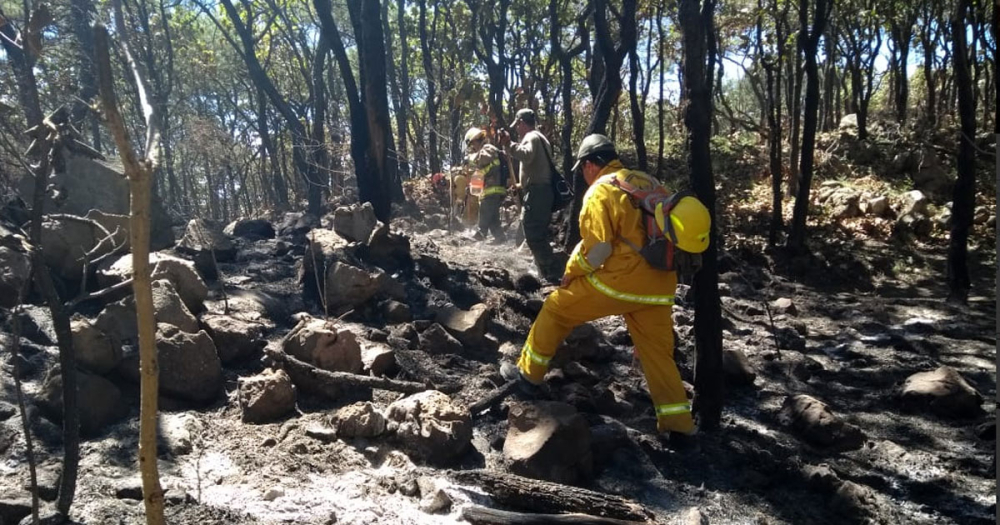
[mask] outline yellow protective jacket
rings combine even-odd
[[[618,160],[610,162],[600,173],[597,180],[590,186],[585,195],[579,225],[582,239],[576,246],[567,263],[566,274],[573,278],[585,278],[601,293],[623,301],[652,305],[673,305],[677,282],[676,273],[653,269],[636,250],[620,239],[626,239],[636,246],[645,246],[646,239],[641,210],[633,205],[627,193],[605,182],[616,177],[642,189],[649,189],[660,183],[643,172],[625,169]]]
[[[494,145],[486,143],[477,152],[471,153],[466,156],[467,162],[484,173],[484,192],[480,195],[480,199],[493,195],[506,193],[506,188],[501,185],[501,179],[500,152]]]

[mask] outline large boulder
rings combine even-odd
[[[395,350],[389,346],[381,343],[377,343],[362,346],[362,361],[364,365],[364,369],[372,376],[379,377],[392,373],[397,367],[395,355]]]
[[[250,240],[265,240],[275,238],[276,234],[274,227],[270,222],[264,219],[239,219],[231,222],[223,229],[223,233],[229,236],[242,238]]]
[[[409,454],[433,464],[445,464],[460,458],[470,447],[472,435],[472,425],[471,414],[466,406],[453,402],[445,393],[431,390],[408,396],[393,403],[388,407],[387,418],[390,422],[389,429],[394,432],[403,447]]]
[[[857,113],[852,113],[843,116],[840,121],[838,126],[838,130],[841,134],[857,138],[859,126]]]
[[[294,244],[299,245],[305,245],[307,236],[311,230],[320,227],[320,221],[315,215],[299,212],[287,212],[278,223],[276,229],[279,236],[287,238]]]
[[[159,370],[159,393],[178,399],[199,403],[206,403],[215,399],[222,388],[222,368],[214,343],[206,332],[188,333],[168,324],[159,324],[156,335]],[[125,377],[135,382],[139,382],[139,353],[133,348],[127,354],[117,370]]]
[[[4,228],[0,224],[0,307],[11,308],[18,304],[21,292],[30,278],[30,262],[22,236]]]
[[[161,252],[150,253],[151,280],[165,279],[171,282],[187,308],[193,313],[198,313],[204,310],[204,302],[208,296],[208,287],[192,262]],[[109,287],[124,281],[132,277],[132,255],[121,256],[108,267],[98,271],[97,275],[99,284],[103,287]],[[127,294],[127,290],[122,293]]]
[[[919,168],[912,174],[912,178],[915,188],[933,196],[940,198],[950,195],[950,190],[954,182],[953,177],[947,168],[942,162],[935,151],[929,149],[925,149],[922,154]]]
[[[789,396],[785,401],[782,410],[781,417],[784,423],[800,434],[805,441],[820,448],[835,450],[850,450],[860,448],[864,442],[865,436],[859,428],[844,421],[830,410],[826,404],[808,395]]]
[[[207,314],[201,317],[201,324],[214,341],[222,363],[227,364],[243,360],[258,354],[266,344],[264,337],[264,326],[258,323],[248,322],[228,315],[218,314]]]
[[[464,348],[461,342],[453,336],[444,328],[439,323],[434,323],[422,332],[419,336],[420,347],[429,354],[462,354]]]
[[[198,322],[194,315],[187,308],[171,282],[165,279],[152,281],[151,286],[153,297],[154,309],[156,321],[160,323],[167,323],[175,326],[183,331],[193,333],[199,330]]]
[[[338,327],[321,319],[307,318],[299,322],[286,337],[283,342],[283,348],[286,353],[313,365],[326,370],[359,373],[363,368],[360,345],[354,332]]]
[[[69,282],[78,282],[82,279],[84,264],[84,256],[96,247],[101,233],[89,222],[64,218],[50,218],[43,220],[41,234],[41,242],[45,264],[59,277]],[[91,257],[105,254],[111,247],[111,242],[104,243],[104,248],[95,253]]]
[[[359,250],[359,257],[389,272],[395,272],[405,268],[413,268],[413,262],[409,240],[406,236],[396,233],[391,233],[388,226],[379,222],[364,245]]]
[[[61,152],[62,163],[56,163],[56,169],[46,182],[53,191],[46,192],[45,213],[86,216],[90,210],[100,210],[109,214],[127,216],[130,212],[130,192],[127,179],[117,166],[78,155],[66,150]],[[150,241],[152,250],[164,249],[174,243],[171,221],[160,200],[154,195],[151,202],[150,217],[151,224]],[[18,191],[25,202],[33,202],[34,178],[26,175],[19,184]]]
[[[360,402],[342,408],[331,418],[331,422],[335,429],[338,436],[342,438],[376,437],[384,433],[386,429],[386,418],[376,410],[370,402]]]
[[[177,251],[191,256],[194,260],[196,266],[201,274],[211,279],[217,278],[216,262],[229,262],[234,260],[236,256],[236,246],[216,222],[205,219],[197,218],[189,221],[184,235],[176,247]]]
[[[128,411],[117,386],[101,376],[77,370],[76,374],[77,388],[77,399],[81,433],[85,436],[95,436],[107,425],[125,416]],[[55,367],[48,375],[43,384],[39,404],[45,414],[56,422],[61,422],[63,411],[63,380],[61,370]]]
[[[480,303],[475,305],[467,311],[449,305],[435,309],[435,320],[457,339],[465,345],[471,347],[478,347],[483,345],[490,319],[490,310],[487,304]]]
[[[913,190],[908,192],[904,196],[901,211],[901,216],[914,215],[922,217],[929,217],[929,207],[930,201],[922,191],[918,190]]]
[[[101,331],[85,318],[75,318],[71,322],[72,341],[78,364],[83,367],[98,374],[105,374],[113,370],[118,365],[122,358],[122,352],[120,344],[115,339]]]
[[[295,387],[287,373],[283,370],[275,370],[267,369],[255,376],[238,379],[238,397],[243,421],[254,423],[264,423],[278,419],[293,411],[295,407],[296,397]]]
[[[228,313],[233,317],[245,321],[262,325],[270,329],[275,327],[276,323],[286,323],[292,312],[292,307],[285,301],[278,297],[259,290],[231,290],[227,292]]]
[[[325,294],[327,307],[336,308],[349,306],[356,307],[364,304],[376,296],[384,287],[388,277],[380,268],[372,272],[350,264],[337,261],[327,269],[325,283]]]
[[[753,385],[756,375],[746,356],[741,349],[725,349],[723,352],[723,371],[727,384],[735,386],[746,386]]]
[[[911,408],[927,411],[942,417],[953,418],[967,418],[976,417],[982,414],[982,408],[983,398],[968,382],[964,377],[951,367],[943,366],[935,370],[914,374],[907,378],[902,389],[902,398]]]
[[[347,206],[339,207],[334,211],[333,224],[333,229],[338,235],[351,242],[367,243],[378,221],[371,203],[366,202]]]
[[[590,429],[585,419],[571,406],[563,402],[547,402],[520,403],[512,406],[508,414],[509,428],[503,447],[504,456],[510,463],[510,470],[518,475],[565,484],[576,484],[590,478],[593,470]]]

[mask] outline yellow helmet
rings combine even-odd
[[[486,134],[485,130],[477,127],[472,127],[466,132],[464,139],[466,145],[470,145],[473,141],[479,138],[485,138]]]
[[[666,224],[663,212],[663,202],[659,203],[656,208],[655,219],[657,224],[663,232],[668,232],[668,236],[675,237],[674,241],[677,247],[689,253],[702,253],[708,248],[710,240],[711,217],[707,208],[696,198],[686,195],[669,210],[670,225]]]

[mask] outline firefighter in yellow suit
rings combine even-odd
[[[648,189],[659,183],[645,173],[625,169],[619,160],[614,146],[606,136],[594,134],[585,138],[577,154],[577,162],[573,170],[582,169],[589,188],[585,195],[580,220],[581,239],[569,259],[560,287],[548,296],[528,335],[516,367],[509,362],[501,367],[501,374],[507,379],[540,385],[558,347],[576,325],[611,315],[623,315],[636,348],[655,408],[658,432],[690,434],[695,430],[691,409],[674,358],[673,326],[671,313],[677,282],[676,273],[654,269],[626,240],[634,246],[644,246],[646,236],[640,211],[625,192],[606,182],[614,176],[642,189]],[[707,247],[710,216],[704,206],[694,198],[684,198],[673,209],[670,219],[684,228],[678,230],[678,247],[698,254]]]

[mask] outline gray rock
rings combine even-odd
[[[901,211],[901,216],[910,215],[912,214],[917,216],[928,217],[928,209],[930,202],[928,198],[919,190],[912,190],[904,195]]]
[[[709,525],[709,519],[696,507],[690,508],[682,514],[682,519],[681,523],[684,525]]]
[[[49,177],[47,184],[56,191],[47,192],[44,207],[46,213],[87,216],[89,211],[96,209],[112,214],[128,215],[130,211],[130,192],[127,179],[119,169],[107,163],[76,154],[64,149],[59,156],[63,161]],[[170,218],[158,197],[154,195],[151,202],[151,236],[150,241],[152,250],[162,249],[175,243],[170,223]],[[26,176],[18,183],[18,192],[26,202],[31,202],[34,191],[34,178]]]
[[[32,505],[30,493],[17,497],[12,497],[12,494],[7,494],[0,498],[0,524],[9,524],[19,523],[24,518],[31,514]]]
[[[344,438],[352,438],[363,437],[367,438],[381,436],[386,430],[386,418],[376,410],[371,403],[365,402],[357,403],[341,408],[332,418],[331,423],[335,428],[338,436]]]
[[[299,322],[286,337],[283,343],[283,350],[291,355],[325,370],[358,373],[364,368],[361,356],[361,348],[354,333],[350,330],[337,328],[336,326],[321,319],[307,318]]]
[[[471,414],[465,406],[454,402],[444,393],[437,391],[426,391],[397,400],[389,406],[386,414],[390,427],[403,448],[410,454],[433,464],[446,464],[458,459],[467,452],[471,444],[472,430]]]
[[[460,341],[454,337],[443,327],[439,323],[434,323],[419,335],[420,347],[429,353],[434,354],[462,354],[465,348]]]
[[[174,325],[185,332],[194,333],[200,329],[196,318],[187,308],[171,282],[162,278],[151,283],[156,322]]]
[[[47,307],[24,304],[20,307],[17,314],[21,322],[21,331],[22,337],[27,339],[34,343],[45,346],[55,346],[57,339],[50,311]]]
[[[382,270],[377,269],[373,272],[336,260],[327,270],[325,282],[325,288],[326,300],[329,307],[335,307],[348,306],[355,307],[365,304],[381,291],[387,276]]]
[[[558,402],[519,403],[511,407],[508,414],[509,429],[503,448],[504,457],[509,461],[511,471],[523,476],[566,484],[576,484],[590,478],[594,469],[590,443],[590,429],[585,419],[569,404]]]
[[[204,310],[204,302],[208,296],[208,288],[192,262],[162,252],[150,253],[151,280],[165,279],[171,282],[187,308],[193,313],[198,313]],[[98,283],[103,287],[110,287],[132,277],[132,255],[126,255],[119,258],[107,268],[102,269],[97,272]],[[129,293],[123,292],[122,297]]]
[[[784,403],[781,414],[783,422],[801,435],[804,440],[813,445],[821,448],[835,450],[852,450],[861,447],[866,438],[860,429],[855,426],[845,422],[831,411],[826,404],[808,395],[788,396]]]
[[[942,162],[935,151],[928,148],[923,151],[919,168],[912,175],[914,187],[932,195],[941,196],[949,194],[954,181],[953,177],[947,168]]]
[[[398,301],[390,300],[382,304],[383,315],[386,321],[391,324],[406,323],[412,321],[412,313],[410,307],[407,305]]]
[[[782,297],[774,301],[771,305],[772,310],[777,314],[784,314],[794,316],[798,314],[798,310],[793,300],[789,298]]]
[[[228,315],[216,314],[202,315],[201,322],[205,330],[213,340],[218,351],[222,365],[241,361],[256,355],[265,347],[266,341],[263,336],[264,332],[264,325],[241,320]]]
[[[429,278],[432,282],[437,283],[446,278],[450,275],[450,269],[447,264],[438,258],[424,254],[420,254],[414,258],[418,274]]]
[[[397,368],[397,363],[395,357],[395,352],[391,347],[381,344],[364,345],[361,350],[362,361],[364,365],[364,369],[368,371],[370,375],[377,377],[381,377],[393,372]]]
[[[868,214],[878,217],[885,217],[890,210],[888,198],[884,196],[879,196],[867,201],[867,210]]]
[[[742,350],[728,348],[723,350],[723,371],[727,384],[737,386],[746,386],[753,385],[756,375],[746,356]]]
[[[20,295],[29,279],[30,262],[28,256],[24,251],[0,245],[0,307],[11,308],[18,304]]]
[[[120,390],[114,384],[100,376],[77,370],[76,377],[78,394],[77,399],[81,434],[85,436],[96,436],[109,424],[125,416],[129,410],[122,399]],[[43,384],[41,397],[39,403],[44,413],[55,422],[61,422],[63,411],[63,379],[60,371],[57,367],[46,378]]]
[[[160,414],[159,423],[159,431],[165,450],[175,456],[190,454],[194,449],[195,441],[200,440],[204,430],[204,424],[195,416],[189,413]]]
[[[942,417],[953,418],[967,418],[976,417],[982,414],[982,408],[983,398],[966,380],[963,376],[951,367],[943,366],[933,371],[918,373],[907,378],[902,389],[902,399],[913,408],[930,412]]]
[[[234,260],[236,255],[236,248],[231,239],[224,233],[219,225],[207,219],[197,218],[189,221],[185,234],[176,246],[177,250],[199,258],[208,257],[209,264],[213,251],[216,261],[221,262],[226,262]],[[200,268],[202,265],[196,261],[196,265]]]
[[[288,374],[283,370],[275,370],[267,369],[255,376],[238,379],[239,402],[242,413],[242,421],[253,423],[264,423],[278,419],[294,411],[296,399],[296,391]]]
[[[372,205],[367,202],[337,208],[334,212],[333,229],[338,235],[351,242],[358,242],[367,243],[378,221],[375,215]]]
[[[193,333],[184,332],[174,326],[160,323],[156,335],[160,377],[160,393],[175,398],[200,403],[206,403],[214,400],[222,388],[222,369],[216,348],[210,336],[204,331]],[[138,351],[127,353],[117,371],[132,382],[139,382],[139,360]]]
[[[223,229],[223,233],[229,236],[244,238],[250,240],[263,240],[275,238],[276,234],[274,227],[270,222],[264,219],[239,219],[231,222]]]
[[[443,490],[442,485],[439,481],[428,477],[421,477],[417,482],[421,495],[421,500],[419,504],[420,510],[426,513],[433,514],[446,512],[450,510],[453,502],[450,496]]]
[[[42,223],[41,242],[45,264],[52,270],[54,274],[69,282],[78,282],[82,279],[83,265],[82,256],[91,251],[97,244],[98,234],[93,226],[85,222],[59,218],[49,218]],[[107,247],[94,255],[102,255],[111,249],[110,243],[104,243]]]
[[[94,326],[86,318],[76,318],[71,321],[72,340],[78,364],[98,374],[105,374],[113,370],[118,365],[122,358],[122,352],[120,344],[112,338]]]
[[[277,226],[277,232],[279,236],[290,238],[293,244],[305,244],[305,240],[308,233],[315,228],[320,227],[320,220],[314,215],[301,212],[286,212],[282,219]]]
[[[435,309],[435,320],[464,345],[472,347],[480,347],[483,343],[490,320],[490,309],[485,303],[475,304],[468,312],[450,305]]]
[[[859,127],[857,114],[853,113],[842,116],[838,126],[838,131],[849,136],[856,137],[858,133],[858,127]]]

